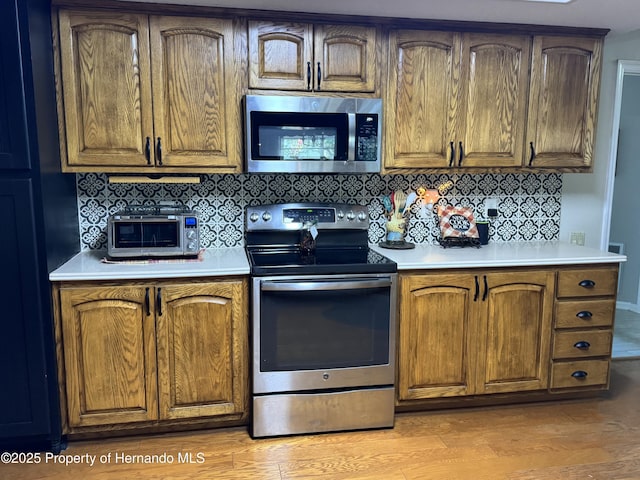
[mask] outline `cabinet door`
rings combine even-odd
[[[529,153],[529,164],[534,167],[591,167],[593,155],[601,63],[602,43],[601,39],[553,37],[534,36],[529,107],[529,116],[526,140]]]
[[[465,34],[462,46],[464,80],[464,99],[461,103],[462,116],[461,129],[458,139],[456,165],[464,167],[497,167],[520,166],[523,161],[523,151],[526,108],[528,93],[531,37],[481,34]]]
[[[483,277],[483,303],[485,310],[481,336],[477,337],[478,357],[477,367],[479,373],[477,378],[476,393],[496,393],[546,389],[548,384],[548,375],[554,288],[554,273],[545,271],[492,273]]]
[[[157,287],[158,308],[157,313],[158,337],[158,375],[160,414],[161,419],[171,419],[220,415],[241,414],[247,411],[247,343],[248,339],[247,324],[246,295],[244,283],[240,281],[199,284],[177,284]]]
[[[453,162],[460,97],[461,54],[459,34],[448,32],[410,31],[392,31],[389,35],[389,55],[388,84],[385,111],[385,135],[386,145],[385,168],[405,168],[447,167]]]
[[[27,127],[25,111],[25,93],[23,88],[22,67],[22,61],[20,55],[20,37],[18,31],[16,0],[5,0],[0,6],[0,159],[0,169],[30,169],[30,158],[28,148]]]
[[[299,90],[310,90],[313,84],[311,70],[315,71],[311,66],[313,51],[313,30],[311,24],[248,21],[249,40],[249,88],[264,89]]]
[[[476,288],[475,276],[470,275],[435,274],[410,276],[401,278],[401,296],[398,351],[398,401],[465,395],[472,392],[475,367],[475,360],[471,343],[476,341],[477,333],[477,322],[474,322],[474,305],[480,301]]]
[[[43,346],[45,339],[51,341],[43,332],[43,321],[50,321],[44,308],[39,291],[43,296],[46,289],[41,287],[42,276],[35,229],[32,180],[28,179],[0,179],[0,215],[8,227],[0,237],[0,301],[3,307],[0,319],[0,365],[3,365],[2,390],[0,397],[0,440],[6,443],[7,439],[18,443],[18,439],[51,433],[52,422],[47,388],[46,363]],[[59,417],[54,416],[59,423]]]
[[[154,308],[148,298],[153,293],[150,288],[129,286],[95,287],[84,288],[61,288],[60,293],[68,416],[68,423],[72,427],[138,422],[157,419],[158,415]]]
[[[374,92],[376,85],[376,29],[372,27],[345,25],[317,25],[314,31],[314,76],[315,90],[322,91],[365,92]]]
[[[153,79],[153,98],[155,142],[155,163],[157,167],[201,167],[220,168],[228,171],[241,170],[239,106],[237,83],[234,79],[235,71],[232,21],[204,18],[168,17],[150,17],[151,52]]]
[[[151,92],[151,78],[149,62],[149,37],[147,16],[140,15],[70,12],[62,9],[59,13],[61,64],[67,151],[66,171],[74,171],[74,167],[101,166],[137,167],[151,164],[151,155],[146,155],[146,139],[153,140]]]

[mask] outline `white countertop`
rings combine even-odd
[[[473,247],[453,247],[445,248],[439,245],[416,245],[415,249],[405,250],[394,250],[371,245],[374,250],[398,263],[398,270],[457,268],[532,266],[611,263],[617,263],[626,261],[626,256],[611,253],[592,248],[554,241],[532,242],[490,243],[479,248]]]
[[[105,256],[105,251],[88,250],[79,253],[57,269],[50,273],[49,277],[50,281],[104,280],[149,279],[243,275],[249,274],[249,264],[243,247],[236,248],[210,249],[204,251],[202,260],[182,261],[160,261],[152,263],[103,263],[102,260]]]
[[[626,261],[626,256],[610,253],[587,247],[558,242],[514,242],[512,243],[490,243],[479,248],[471,247],[456,247],[444,248],[438,245],[416,245],[416,248],[408,250],[393,250],[371,245],[374,250],[398,263],[398,270],[422,270],[429,269],[532,266],[617,263]],[[80,252],[49,275],[50,281],[107,280],[122,280],[247,275],[251,272],[243,246],[235,248],[209,249],[204,252],[202,261],[160,261],[152,263],[103,263],[104,251],[91,250]]]

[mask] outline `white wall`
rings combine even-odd
[[[638,298],[640,275],[640,223],[635,215],[640,204],[640,192],[637,185],[640,180],[640,163],[638,159],[640,148],[640,76],[627,74],[624,78],[624,85],[621,104],[619,135],[612,211],[611,218],[610,241],[624,244],[625,253],[629,259],[623,265],[621,271],[621,287],[618,293],[618,301],[628,303],[633,305],[638,303]]]
[[[640,29],[627,34],[616,36],[607,36],[604,43],[602,76],[594,157],[594,168],[592,174],[564,174],[563,179],[562,206],[560,228],[560,240],[569,242],[571,232],[585,232],[585,245],[606,250],[608,246],[609,234],[608,214],[610,207],[609,179],[610,171],[609,159],[611,148],[611,139],[618,60],[640,60]]]

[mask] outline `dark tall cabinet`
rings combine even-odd
[[[77,208],[74,176],[60,173],[60,165],[54,83],[49,0],[1,0],[0,5],[0,366],[2,382],[0,386],[0,446],[2,450],[40,449],[56,451],[61,449],[61,431],[58,400],[51,300],[48,273],[79,250]]]

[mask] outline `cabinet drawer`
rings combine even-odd
[[[609,360],[581,360],[569,362],[555,362],[552,364],[551,383],[551,389],[566,388],[574,388],[600,386],[606,387],[608,383],[609,371]]]
[[[608,267],[610,268],[592,269],[568,270],[561,270],[558,274],[558,278],[557,297],[581,297],[615,295],[618,278],[618,271],[616,267]]]
[[[553,358],[578,358],[610,355],[611,351],[612,334],[611,330],[586,330],[582,331],[560,331],[555,333],[553,348]]]
[[[615,312],[615,299],[601,300],[557,301],[555,305],[555,328],[561,328],[609,327],[613,325],[613,321]]]

